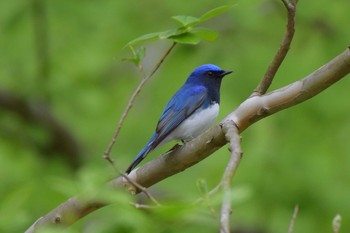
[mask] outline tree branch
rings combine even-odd
[[[278,50],[268,68],[263,78],[256,88],[253,92],[251,96],[258,95],[262,95],[266,93],[272,82],[279,68],[286,56],[290,47],[294,35],[295,29],[295,20],[296,8],[297,0],[292,0],[288,1],[286,0],[282,0],[283,4],[284,4],[287,11],[287,21],[286,30],[281,44]]]
[[[236,124],[232,121],[225,121],[228,122],[232,122],[232,124],[225,124],[223,128],[225,135],[226,139],[230,144],[229,148],[231,152],[231,158],[228,164],[227,164],[225,172],[221,182],[223,190],[223,197],[220,222],[221,222],[221,233],[230,233],[230,215],[232,211],[231,206],[231,188],[230,184],[238,166],[242,155],[242,151],[240,145],[240,139],[238,129]],[[251,96],[262,95],[266,93],[272,82],[280,66],[285,58],[287,54],[294,35],[295,29],[296,0],[282,0],[283,3],[287,11],[287,22],[285,34],[281,44],[278,50],[268,68],[263,78],[257,87],[254,91]]]
[[[294,227],[295,223],[299,208],[297,204],[294,209],[292,217],[290,223],[288,231],[288,233],[293,233],[294,231]]]
[[[347,48],[345,51],[326,64],[321,67],[303,79],[302,79],[291,84],[276,90],[262,96],[256,96],[249,98],[245,101],[234,111],[225,118],[232,120],[237,124],[241,132],[257,121],[284,109],[291,107],[307,100],[315,96],[347,75],[350,71],[350,48]]]
[[[41,103],[32,101],[28,101],[27,99],[18,97],[13,94],[3,90],[0,90],[0,108],[14,113],[22,119],[27,122],[33,123],[38,125],[42,127],[48,131],[51,138],[50,144],[43,148],[44,153],[49,155],[56,151],[61,152],[68,162],[68,163],[72,168],[76,168],[80,165],[80,161],[81,149],[79,144],[73,136],[52,114],[49,108],[45,105]]]
[[[238,128],[240,133],[256,122],[268,116],[312,98],[350,73],[350,50],[348,47],[345,51],[326,64],[303,79],[264,95],[251,97],[246,100],[224,119],[221,122],[233,121]],[[211,128],[202,135],[187,143],[183,146],[171,152],[156,158],[139,168],[132,171],[127,177],[143,187],[149,187],[166,178],[182,171],[190,167],[204,159],[226,144],[225,134],[219,124]],[[76,221],[84,215],[75,215],[76,211],[76,202],[79,203],[79,210],[90,210],[93,205],[97,203],[93,201],[84,203],[79,202],[77,197],[69,200],[53,210],[48,214],[36,221],[27,232],[34,232],[37,227],[51,224],[55,224],[54,216],[61,216],[61,212],[71,213],[69,220],[61,218],[59,222],[63,225],[68,225]],[[116,188],[124,187],[139,192],[139,190],[122,177],[117,177],[108,184]],[[79,211],[84,213],[90,211]]]
[[[228,164],[227,163],[226,169],[221,182],[223,191],[223,198],[221,210],[221,215],[220,219],[221,227],[221,233],[230,233],[230,216],[232,211],[231,206],[231,182],[233,177],[240,162],[242,156],[242,152],[240,144],[241,137],[240,139],[239,131],[237,127],[233,121],[226,121],[222,123],[222,129],[226,139],[229,144],[229,150],[231,153],[231,157]]]
[[[80,200],[76,197],[74,197],[69,199],[65,202],[60,205],[55,209],[57,211],[52,211],[48,214],[40,218],[31,226],[24,233],[30,233],[35,232],[44,225],[55,225],[59,226],[60,225],[64,226],[72,224],[78,219],[76,218],[81,218],[94,211],[106,205],[105,203],[101,203],[97,201],[92,201],[88,203]]]

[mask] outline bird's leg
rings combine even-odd
[[[182,148],[182,145],[176,144],[172,147],[172,148],[165,153],[166,154],[172,153],[174,151],[180,148],[181,146]]]

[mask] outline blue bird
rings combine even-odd
[[[158,122],[155,132],[147,144],[139,153],[126,171],[127,175],[152,151],[158,147],[172,140],[182,140],[184,143],[198,136],[208,129],[216,119],[219,113],[220,93],[220,89],[222,78],[226,75],[231,73],[233,71],[226,71],[212,64],[207,64],[198,67],[192,72],[182,87],[175,93],[166,106]]]

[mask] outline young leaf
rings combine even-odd
[[[199,23],[200,22],[199,18],[191,16],[187,16],[180,15],[176,16],[171,17],[178,22],[184,27],[190,27],[195,25]]]
[[[129,58],[123,58],[122,61],[126,61],[134,63],[135,65],[139,65],[144,57],[146,52],[146,48],[143,46],[141,46],[137,49],[136,50],[130,45],[129,47],[131,50],[133,54],[133,57]]]
[[[179,28],[173,29],[165,31],[161,33],[160,32],[159,39],[168,39],[174,36],[180,35],[187,32],[187,29],[185,27],[181,27]]]
[[[223,6],[215,8],[205,13],[199,18],[200,22],[199,23],[203,22],[211,18],[228,10],[230,9],[235,5],[225,5],[227,6]]]
[[[230,5],[226,6],[220,6],[205,13],[200,17],[186,16],[180,15],[171,17],[178,22],[181,26],[177,28],[159,32],[150,33],[139,37],[129,42],[126,46],[128,46],[133,50],[132,46],[136,44],[148,41],[155,40],[170,39],[176,42],[184,44],[198,44],[202,39],[205,40],[212,41],[216,39],[218,35],[217,33],[211,30],[202,28],[195,28],[193,27],[232,8],[234,5]],[[142,55],[142,51],[138,54],[133,51],[134,57],[132,58],[126,58],[124,59],[135,63],[136,64],[140,63],[144,55],[144,52]]]
[[[213,41],[218,37],[218,33],[215,31],[205,28],[195,28],[190,32],[192,33],[204,40],[209,41]]]
[[[146,52],[146,48],[144,46],[140,46],[136,51],[135,53],[135,57],[137,60],[137,64],[139,64],[142,60],[144,57]]]
[[[169,37],[169,39],[171,39],[175,42],[182,44],[194,44],[192,45],[198,44],[201,40],[201,38],[195,34],[190,32],[187,32],[182,34]]]
[[[143,42],[147,41],[154,40],[158,39],[160,34],[164,32],[154,32],[156,33],[151,33],[143,35],[131,41],[126,44],[126,47],[129,46],[137,44]]]

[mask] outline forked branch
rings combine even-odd
[[[242,153],[240,145],[238,128],[235,122],[231,121],[232,125],[226,123],[223,128],[225,135],[226,139],[229,143],[229,148],[231,152],[231,158],[228,164],[227,164],[225,172],[221,182],[223,192],[223,196],[220,220],[221,226],[221,233],[230,233],[230,225],[231,203],[231,181],[238,167],[241,157]],[[254,91],[251,96],[260,95],[258,96],[264,95],[270,86],[279,68],[286,56],[290,47],[293,37],[295,30],[295,26],[296,0],[282,0],[283,3],[287,11],[287,21],[286,30],[281,44],[278,50],[268,68],[263,78],[257,87]]]
[[[256,122],[266,117],[282,110],[293,106],[310,99],[350,73],[350,49],[348,48],[342,53],[326,64],[305,78],[269,93],[265,94],[288,51],[294,32],[294,22],[296,2],[295,0],[288,1],[282,0],[287,9],[288,14],[287,29],[284,38],[280,47],[266,73],[262,81],[258,86],[251,97],[246,100],[222,121],[220,125],[215,126],[199,137],[193,140],[181,147],[171,152],[156,158],[130,173],[127,179],[121,176],[108,183],[117,188],[123,187],[135,189],[134,182],[142,187],[149,187],[166,178],[183,171],[204,159],[229,142],[232,155],[225,171],[222,181],[222,185],[224,192],[224,198],[221,213],[221,232],[229,232],[229,218],[231,210],[230,191],[230,187],[231,181],[240,161],[241,156],[240,139],[239,134]],[[71,213],[68,219],[60,218],[60,224],[65,225],[69,225],[81,218],[93,210],[91,206],[97,209],[108,203],[102,205],[94,200],[82,202],[76,197],[67,201],[34,223],[27,232],[34,232],[40,226],[52,224],[57,224],[56,219],[57,216],[66,216],[61,213]],[[112,147],[120,130],[119,123],[116,132],[111,143],[104,154],[108,161],[112,161],[109,156]],[[131,107],[133,101],[130,101],[123,115],[127,113]],[[141,189],[136,187],[135,193],[142,191]],[[136,98],[138,88],[134,93]]]
[[[282,42],[278,50],[268,68],[263,78],[256,88],[253,92],[251,96],[258,95],[262,95],[266,93],[272,82],[279,68],[286,56],[288,52],[294,35],[295,29],[295,19],[297,0],[292,0],[288,1],[286,0],[282,0],[283,4],[284,4],[287,11],[287,21],[286,30],[283,37]]]
[[[294,106],[315,96],[350,73],[350,50],[348,47],[345,51],[323,66],[303,79],[289,85],[276,90],[263,96],[255,96],[250,98],[245,101],[221,122],[234,121],[241,133],[256,122],[268,116],[290,107]],[[226,139],[221,127],[218,125],[213,127],[199,137],[186,144],[180,148],[164,155],[157,157],[139,168],[132,171],[127,177],[143,187],[149,187],[173,175],[183,171],[204,159],[226,144]],[[88,213],[100,207],[100,203],[93,200],[82,202],[77,198],[73,198],[63,203],[49,213],[38,220],[28,229],[27,233],[34,232],[39,227],[46,225],[56,225],[55,220],[56,216],[65,216],[61,213],[71,213],[68,219],[60,219],[60,225],[68,226],[85,215],[76,213]],[[111,181],[109,184],[116,188],[127,188],[131,185],[124,177],[120,176]],[[91,206],[95,207],[92,210]]]

